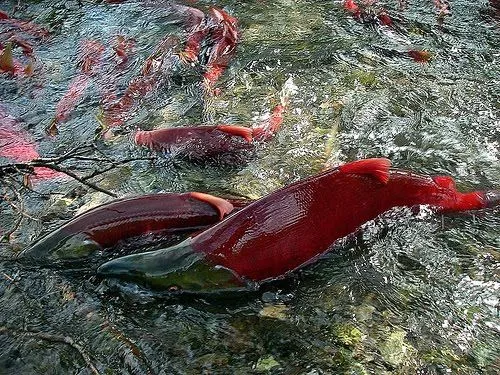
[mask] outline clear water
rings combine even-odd
[[[136,39],[136,49],[126,68],[116,80],[122,91],[160,40],[168,33],[184,37],[182,28],[159,3],[134,1],[114,5],[96,1],[23,1],[14,16],[32,20],[53,30],[51,38],[34,46],[37,59],[34,77],[24,80],[0,76],[0,102],[39,143],[39,152],[48,158],[93,142],[103,156],[118,160],[154,156],[131,145],[129,134],[136,128],[217,123],[254,124],[277,103],[285,81],[291,77],[297,87],[280,133],[270,142],[259,147],[255,159],[237,168],[172,162],[160,155],[153,161],[135,161],[113,169],[92,181],[120,196],[161,191],[203,191],[221,195],[257,197],[334,164],[364,157],[387,156],[395,166],[425,173],[452,175],[463,190],[500,187],[500,20],[487,1],[451,1],[451,14],[439,26],[433,1],[378,2],[373,8],[384,8],[397,20],[395,28],[358,24],[337,1],[254,1],[219,1],[215,3],[239,19],[242,38],[237,53],[218,85],[221,95],[208,99],[201,88],[199,71],[187,69],[139,104],[136,114],[109,140],[93,141],[99,112],[100,84],[95,80],[56,138],[47,137],[44,130],[54,117],[55,107],[75,75],[79,41],[97,39],[107,47],[105,57],[112,56],[111,48],[117,34]],[[133,374],[217,373],[350,374],[497,374],[500,370],[500,220],[498,209],[472,216],[440,217],[424,210],[417,216],[399,209],[367,225],[356,241],[344,242],[318,262],[283,281],[268,285],[257,293],[216,298],[163,299],[131,285],[104,283],[94,278],[93,264],[78,270],[29,268],[11,260],[15,253],[74,214],[110,198],[69,180],[40,183],[34,187],[45,196],[21,190],[26,215],[8,243],[0,243],[0,374],[128,373]],[[411,49],[430,50],[433,59],[427,64],[414,62],[405,52]],[[0,227],[9,228],[15,219],[11,206],[1,202]],[[64,165],[82,174],[91,172],[96,161],[70,161]],[[1,1],[0,9],[10,12],[17,2]],[[214,2],[199,1],[194,6],[204,10]],[[103,69],[112,69],[113,61],[104,58]]]

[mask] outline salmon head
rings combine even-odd
[[[112,260],[100,266],[97,271],[101,276],[112,277],[138,283],[157,290],[164,290],[174,293],[202,293],[233,290],[242,290],[247,288],[247,284],[232,271],[226,268],[211,264],[203,253],[195,251],[191,246],[191,237],[179,244],[164,249],[126,256]]]

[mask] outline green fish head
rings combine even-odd
[[[73,235],[65,235],[56,231],[43,238],[29,248],[23,251],[18,257],[22,259],[28,259],[40,263],[55,263],[63,261],[71,261],[86,257],[102,249],[100,245],[84,233],[80,233]]]
[[[130,255],[115,259],[101,265],[97,272],[104,277],[113,277],[139,283],[155,289],[177,293],[189,292],[196,293],[202,293],[241,289],[245,289],[247,285],[232,271],[223,267],[211,264],[203,253],[194,251],[190,244],[192,239],[187,239],[178,245],[154,251]]]

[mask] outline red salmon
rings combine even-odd
[[[234,207],[230,201],[204,193],[193,192],[184,194],[168,193],[152,194],[129,198],[119,199],[92,209],[74,218],[55,231],[48,234],[20,254],[21,258],[37,259],[37,263],[75,258],[99,249],[109,248],[124,240],[141,235],[174,233],[179,232],[192,232],[214,224],[233,211]],[[240,201],[234,201],[237,208],[245,204]]]
[[[40,157],[35,144],[31,141],[29,135],[24,131],[22,129],[19,123],[15,118],[11,116],[0,106],[0,156],[10,159],[16,162],[27,162]],[[63,174],[52,170],[48,168],[36,167],[34,169],[35,175],[30,179],[33,181],[49,179],[62,176]]]
[[[131,255],[113,260],[102,265],[98,271],[101,275],[118,277],[138,281],[154,287],[170,290],[187,289],[197,291],[238,288],[258,282],[279,278],[294,270],[314,261],[321,254],[327,251],[335,241],[356,232],[362,225],[394,207],[428,205],[435,207],[439,212],[448,212],[476,210],[500,205],[500,191],[462,193],[457,190],[451,177],[430,177],[396,169],[390,169],[390,161],[386,159],[367,159],[346,164],[294,183],[257,200],[225,220],[176,246],[146,253]],[[199,275],[203,269],[203,278]]]
[[[174,156],[186,157],[190,160],[202,160],[208,158],[217,158],[224,154],[229,154],[239,152],[245,152],[253,150],[255,145],[252,141],[264,141],[268,140],[277,132],[283,121],[284,105],[277,105],[268,119],[257,127],[253,128],[231,125],[202,126],[188,127],[180,127],[161,129],[149,131],[139,131],[135,133],[135,144],[159,151],[164,151],[170,153]]]
[[[68,90],[59,101],[56,107],[56,114],[54,119],[47,130],[52,135],[57,134],[57,125],[66,121],[71,113],[81,100],[91,82],[92,77],[96,74],[100,67],[101,63],[101,58],[105,48],[101,43],[93,40],[89,40],[82,43],[81,48],[81,56],[78,64],[80,67],[81,72],[70,82]]]

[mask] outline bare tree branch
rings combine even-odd
[[[0,196],[0,202],[4,201],[18,216],[13,221],[12,226],[4,234],[0,234],[0,240],[7,239],[19,228],[24,218],[35,219],[26,213],[23,201],[24,194],[31,192],[46,197],[54,193],[44,194],[37,191],[31,186],[30,176],[36,176],[36,168],[46,168],[66,175],[91,189],[101,192],[116,199],[117,194],[102,187],[90,180],[125,164],[136,161],[153,161],[155,157],[146,157],[119,159],[109,156],[94,144],[90,143],[74,147],[58,156],[34,159],[30,161],[0,164],[0,186],[4,186],[4,194]]]
[[[51,169],[65,174],[83,184],[93,189],[104,193],[115,198],[118,196],[116,194],[98,186],[94,183],[90,182],[71,171],[65,168],[58,166],[57,164],[41,162],[38,158],[29,163],[29,166],[36,167],[43,167]]]
[[[26,330],[21,330],[11,329],[4,326],[0,326],[0,334],[9,334],[15,336],[25,336],[40,339],[51,342],[62,343],[67,345],[71,347],[77,351],[80,355],[93,374],[100,375],[100,373],[96,367],[92,362],[89,356],[81,345],[75,342],[74,339],[68,336],[47,333],[45,332],[37,332]]]

